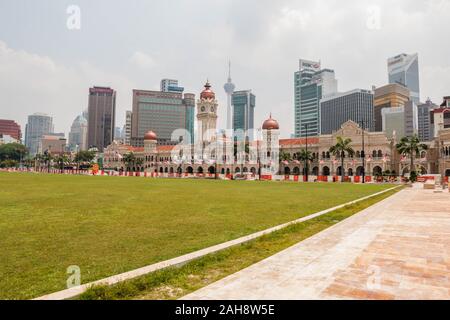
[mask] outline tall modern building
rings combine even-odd
[[[395,108],[404,106],[406,102],[410,101],[410,93],[409,89],[399,84],[390,84],[374,89],[374,109],[375,131],[379,132],[382,131],[383,126],[382,123],[382,110],[386,108]]]
[[[233,93],[235,89],[235,85],[232,83],[231,74],[231,62],[229,62],[229,70],[227,83],[225,83],[224,88],[225,91],[227,95],[227,110],[226,108],[227,116],[227,125],[226,129],[232,129],[233,125],[233,108],[231,100],[232,98]]]
[[[0,119],[0,134],[3,135],[7,135],[11,137],[16,140],[20,141],[22,137],[20,125],[16,123],[16,122],[12,120],[8,120]]]
[[[404,112],[405,106],[401,106],[396,108],[385,108],[381,110],[382,116],[382,130],[389,139],[393,138],[395,136],[398,141],[405,136],[405,116],[404,118],[405,110]]]
[[[420,102],[420,92],[419,73],[419,69],[418,54],[412,54],[410,55],[404,53],[388,59],[388,67],[389,83],[396,83],[402,85],[406,87],[410,90],[411,100],[415,102],[417,106]]]
[[[410,136],[417,135],[418,133],[418,120],[417,107],[416,103],[412,100],[405,103],[404,112],[405,130],[405,134],[406,136]]]
[[[133,99],[131,131],[131,144],[134,146],[143,146],[145,133],[151,130],[157,134],[158,138],[158,143],[169,145],[179,143],[176,141],[171,141],[172,133],[178,129],[186,129],[191,135],[191,143],[194,143],[194,124],[195,102],[195,95],[189,93],[169,92],[138,90],[133,90]]]
[[[105,147],[106,147],[112,143],[114,139],[116,103],[116,92],[112,89],[108,87],[99,87],[95,86],[89,89],[88,114],[88,148],[97,148],[101,153]]]
[[[37,113],[28,116],[28,121],[26,125],[25,136],[25,144],[29,151],[32,156],[38,153],[40,142],[43,136],[52,133],[54,129],[52,117],[42,113]]]
[[[373,104],[373,92],[368,90],[357,89],[344,93],[337,93],[321,100],[320,105],[320,113],[321,125],[320,123],[321,134],[331,134],[340,129],[342,125],[349,120],[351,120],[357,123],[364,121],[364,126],[370,131],[374,131],[374,124],[373,117],[374,113]]]
[[[124,124],[123,133],[124,144],[129,145],[131,144],[131,136],[132,118],[132,111],[126,111],[125,126]]]
[[[321,69],[320,62],[305,60],[300,60],[299,65],[299,71],[295,72],[294,78],[295,96],[295,121],[294,125],[296,137],[313,136],[317,136],[320,132],[320,100],[337,92],[337,82],[334,71],[330,69]]]
[[[412,136],[418,134],[418,115],[417,111],[418,109],[416,105],[413,101],[407,101],[404,106],[402,106],[395,108],[385,108],[381,110],[382,114],[383,131],[385,132],[386,136],[390,138],[395,135],[398,140],[406,136]]]
[[[85,118],[83,113],[75,118],[72,124],[71,129],[69,133],[69,150],[73,152],[84,151],[82,150],[87,150],[87,139],[88,123],[86,118]]]
[[[252,94],[251,90],[246,90],[244,91],[237,91],[232,94],[233,123],[233,129],[236,135],[236,130],[242,130],[246,135],[245,137],[240,135],[234,136],[240,141],[248,140],[253,142],[254,136],[254,114],[256,99],[254,94]]]
[[[178,92],[180,93],[184,92],[184,88],[183,87],[179,87],[178,82],[178,80],[170,79],[162,79],[160,85],[161,92]]]
[[[433,103],[429,98],[425,103],[417,106],[418,120],[418,134],[420,141],[429,141],[433,140],[434,135],[432,123],[432,115],[433,115],[432,111],[439,107]]]

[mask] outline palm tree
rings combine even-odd
[[[136,161],[136,157],[133,152],[129,152],[123,156],[123,160],[127,167],[131,167]]]
[[[291,155],[288,153],[282,150],[281,150],[279,154],[279,159],[280,163],[282,161],[290,161],[291,159]]]
[[[297,154],[297,159],[303,161],[304,163],[304,175],[306,175],[309,171],[308,167],[308,163],[309,161],[313,161],[313,156],[311,152],[306,150],[307,149],[303,149],[298,153]]]
[[[340,157],[341,159],[341,182],[345,181],[344,180],[345,173],[344,166],[344,160],[346,152],[351,158],[355,153],[355,152],[351,145],[352,140],[348,138],[337,137],[337,141],[336,145],[332,146],[329,151],[336,157]]]
[[[61,154],[56,158],[56,162],[60,165],[60,173],[63,173],[64,167],[65,164],[69,162],[69,159],[67,155],[65,154]]]
[[[139,167],[143,165],[144,161],[142,158],[137,158],[135,161],[135,165]]]
[[[53,161],[53,156],[47,151],[45,151],[41,158],[47,166],[47,171],[50,172],[50,167],[52,159]]]
[[[397,151],[401,154],[410,156],[410,178],[413,183],[417,177],[416,172],[414,166],[414,157],[424,151],[428,149],[428,145],[421,143],[417,135],[414,135],[410,137],[403,137],[400,141],[396,146]]]

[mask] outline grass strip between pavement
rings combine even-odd
[[[111,286],[103,285],[90,288],[77,298],[83,300],[145,299],[162,300],[177,299],[223,278],[275,254],[326,229],[398,192],[402,188],[398,188],[377,196],[345,207],[301,223],[295,224],[243,244],[232,247],[200,258],[178,267],[172,267],[154,272],[144,276],[122,282]]]

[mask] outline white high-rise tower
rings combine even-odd
[[[235,85],[232,83],[231,76],[231,62],[229,62],[229,69],[228,80],[226,84],[224,85],[224,89],[227,95],[227,125],[226,129],[228,130],[232,130],[233,128],[233,118],[232,120],[233,113],[231,99],[235,89]]]

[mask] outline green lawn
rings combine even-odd
[[[0,173],[0,299],[30,298],[64,289],[67,277],[66,270],[68,266],[77,265],[81,268],[82,283],[84,283],[174,257],[235,238],[310,214],[391,187],[380,185],[321,184],[198,180],[160,180],[137,178],[45,175],[6,173]]]

